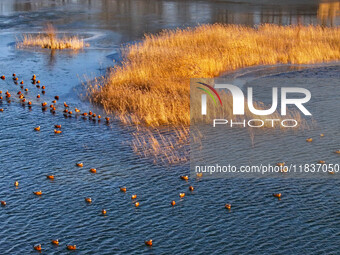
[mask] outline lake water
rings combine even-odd
[[[152,160],[136,156],[130,147],[131,136],[130,131],[114,120],[109,125],[79,118],[65,118],[59,110],[54,116],[48,111],[42,112],[40,104],[45,101],[50,103],[55,95],[60,96],[59,109],[64,101],[85,111],[94,109],[88,102],[81,100],[82,89],[81,81],[103,74],[107,68],[120,59],[119,50],[122,44],[140,40],[144,33],[154,33],[166,28],[194,26],[198,24],[219,22],[233,24],[255,25],[264,22],[279,24],[320,24],[330,26],[339,26],[339,2],[309,1],[287,1],[275,4],[271,1],[151,1],[144,0],[85,1],[0,0],[0,75],[6,75],[6,81],[0,80],[0,90],[12,92],[12,102],[2,99],[0,106],[5,111],[0,113],[0,200],[5,200],[8,204],[0,209],[0,254],[37,254],[32,245],[42,243],[43,254],[68,254],[65,244],[77,244],[77,250],[73,254],[310,254],[335,254],[339,251],[340,231],[340,180],[330,175],[326,178],[273,178],[191,179],[187,182],[180,179],[180,175],[189,174],[189,163],[169,166],[152,164]],[[292,152],[284,136],[277,138],[275,148],[282,151],[285,158],[299,159],[297,146],[304,146],[305,135],[317,136],[322,129],[326,136],[322,143],[308,149],[310,160],[319,160],[318,155],[324,155],[334,163],[339,163],[339,157],[331,152],[339,148],[339,89],[335,86],[321,89],[315,105],[315,118],[319,125],[309,133],[301,133],[298,142],[289,135],[289,142],[295,146]],[[44,50],[20,50],[15,48],[15,41],[24,32],[40,32],[47,22],[53,22],[60,32],[82,35],[91,46],[77,54]],[[339,64],[288,70],[262,68],[258,71],[262,76],[276,74],[288,79],[290,75],[339,79]],[[10,79],[14,72],[29,90],[27,96],[33,103],[32,110],[19,104],[15,93],[21,88]],[[255,135],[255,144],[269,151],[274,138],[264,134]],[[46,87],[46,95],[29,82],[33,73]],[[240,143],[238,149],[248,151],[255,148],[245,136],[246,142]],[[248,161],[248,156],[239,152],[227,156],[233,159],[237,156],[240,161]],[[62,124],[63,134],[53,134],[54,124]],[[135,193],[140,204],[137,209],[130,198]],[[60,239],[60,247],[50,245],[50,239]],[[329,97],[335,97],[330,104],[317,103]],[[145,239],[153,239],[153,247],[144,246]],[[281,201],[272,197],[272,193],[283,193]],[[55,181],[46,180],[47,174],[55,174]],[[224,203],[232,203],[231,212],[224,208]],[[43,195],[39,198],[32,193],[42,189]],[[92,197],[92,204],[86,204],[83,197]],[[331,127],[326,128],[327,117],[332,118]],[[126,194],[119,191],[119,186],[127,186]],[[84,168],[75,167],[76,162],[84,162]],[[90,174],[89,168],[97,168],[97,174]],[[35,126],[41,126],[41,132],[32,131]],[[179,199],[179,192],[186,192],[186,197]],[[103,208],[107,210],[107,216],[100,215]],[[13,182],[19,180],[19,187],[15,189]],[[195,190],[189,193],[188,186],[193,185]],[[268,158],[272,163],[282,158]],[[176,201],[176,207],[169,205],[172,200]],[[242,80],[247,76],[239,71]],[[35,99],[38,93],[42,95],[40,99]]]

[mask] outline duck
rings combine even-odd
[[[334,152],[337,154],[340,154],[340,150],[338,150]]]
[[[185,193],[179,193],[180,198],[181,198],[185,197]]]
[[[56,104],[56,100],[53,100],[52,103],[55,104]]]
[[[40,84],[40,80],[38,80],[37,83]]]
[[[183,180],[188,180],[188,176],[181,176],[179,177]]]
[[[110,118],[108,117],[105,118],[107,123],[108,122],[110,121]]]
[[[150,246],[154,245],[153,244],[153,242],[151,238],[150,240],[146,240],[145,243],[145,245]]]
[[[193,186],[189,186],[189,191],[194,191],[194,187]]]
[[[24,98],[20,101],[23,103],[27,102],[26,101],[26,99]]]
[[[199,178],[203,176],[203,173],[196,173],[196,176]]]
[[[5,80],[5,76],[3,74],[1,77],[2,80]]]
[[[67,245],[67,249],[70,250],[76,250],[76,245]]]
[[[76,108],[75,107],[75,112],[78,113],[80,112],[80,110]]]
[[[126,192],[127,190],[127,188],[125,187],[120,187],[120,191],[122,192]]]
[[[92,173],[97,173],[97,170],[95,168],[91,168],[89,171]]]
[[[97,118],[100,119],[101,119],[101,115],[98,115]]]
[[[2,108],[0,108],[0,112],[4,112],[4,109]]]
[[[101,211],[102,215],[106,215],[107,211],[105,209],[101,209],[103,210]]]
[[[36,131],[40,131],[40,126],[36,127],[33,129]]]
[[[285,165],[285,162],[279,162],[275,165],[282,167]]]
[[[14,77],[17,75],[14,73],[11,75]]]
[[[277,198],[281,198],[281,193],[274,193],[273,196]]]
[[[135,205],[135,207],[139,207],[140,203],[138,202],[136,202]]]
[[[51,243],[55,245],[59,245],[59,240],[57,239],[53,240],[51,240]]]
[[[335,174],[335,172],[334,171],[330,171],[327,173],[331,174]]]
[[[68,112],[70,116],[71,115],[74,113],[71,111]]]
[[[40,85],[36,85],[37,88],[40,89]]]
[[[15,187],[18,187],[19,186],[19,182],[17,181],[15,181],[14,184]]]
[[[59,128],[60,130],[61,126],[62,125],[57,124],[59,125],[54,125],[55,128]]]
[[[64,103],[64,107],[67,108],[69,107],[65,101]]]
[[[171,200],[171,205],[174,206],[175,206],[176,202],[173,200],[172,202]]]
[[[54,98],[55,100],[59,100],[59,96],[55,96]]]
[[[24,82],[23,79],[20,83],[21,85],[25,83]]]
[[[39,244],[34,246],[34,250],[39,251],[41,251],[42,250],[41,245],[42,244]]]
[[[76,166],[79,167],[83,167],[83,163],[76,163]]]
[[[15,81],[18,81],[18,77],[16,77],[12,79]]]
[[[1,205],[2,206],[6,206],[7,202],[6,204],[6,201],[0,201]]]
[[[46,87],[44,86],[40,87],[43,89],[41,90],[45,90]]]
[[[36,75],[34,74],[33,73],[32,80],[35,80],[36,79]]]
[[[46,178],[52,180],[54,180],[54,175],[47,175]]]
[[[20,88],[23,89],[24,88],[21,84]]]
[[[225,204],[225,208],[229,210],[231,210],[231,204]]]
[[[33,192],[35,195],[40,196],[42,195],[42,191],[40,190],[41,191],[37,191]]]
[[[38,93],[37,98],[40,98],[40,94],[39,95]]]
[[[4,99],[2,98],[4,97],[0,96],[0,100]]]
[[[47,102],[43,102],[42,105],[42,107],[45,107],[47,104]]]
[[[28,92],[28,88],[25,88],[25,92]]]
[[[85,200],[85,202],[90,203],[92,203],[92,199],[90,197],[86,197]]]
[[[21,93],[21,91],[18,91],[17,94],[20,95]]]
[[[88,115],[92,115],[93,114],[92,111],[89,111]]]
[[[87,113],[85,112],[82,114],[85,118],[87,115]]]
[[[135,195],[134,193],[131,197],[131,199],[136,199],[137,197],[136,193]]]
[[[306,142],[312,142],[314,140],[312,138],[308,138],[307,137]]]
[[[32,102],[30,101],[29,100],[28,105],[32,105]]]
[[[324,164],[327,163],[323,160],[319,160],[318,163],[320,164]]]
[[[63,131],[59,130],[54,129],[54,133],[57,134],[61,134],[62,132]]]

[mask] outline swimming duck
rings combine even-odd
[[[67,108],[69,107],[65,101],[64,103],[64,107]]]
[[[337,154],[340,154],[340,150],[338,150],[334,152]]]
[[[53,100],[52,103],[55,104],[56,104],[56,100]]]
[[[92,115],[92,111],[89,111],[88,115]]]
[[[25,92],[28,92],[28,88],[25,88]]]
[[[32,80],[35,80],[36,79],[36,75],[34,74],[33,73]]]
[[[41,191],[37,191],[33,192],[35,195],[40,196],[42,195],[42,191],[40,190]]]
[[[122,192],[126,192],[127,190],[127,188],[125,187],[120,187],[120,191]]]
[[[321,164],[325,164],[325,161],[323,160],[319,160],[318,163]]]
[[[72,115],[73,112],[71,111],[67,112],[70,114],[68,115]]]
[[[274,193],[273,196],[277,198],[281,198],[281,193]]]
[[[101,119],[101,115],[98,115],[98,119]]]
[[[62,132],[63,131],[59,130],[54,129],[54,133],[57,134],[61,134]]]
[[[2,108],[0,108],[0,112],[4,112],[4,109]]]
[[[335,172],[333,171],[329,171],[329,174],[335,174]]]
[[[181,193],[179,194],[180,198],[181,198],[185,197],[185,193]]]
[[[34,250],[39,251],[41,251],[41,244],[36,245],[34,246]]]
[[[40,95],[38,93],[37,98],[40,98]]]
[[[171,205],[174,206],[175,206],[176,202],[173,200],[172,202],[171,200]]]
[[[5,76],[3,74],[1,77],[2,80],[5,80]]]
[[[32,105],[32,102],[30,101],[29,100],[28,105]]]
[[[36,85],[37,88],[40,89],[40,85]]]
[[[102,215],[106,215],[107,211],[104,209],[102,209]]]
[[[136,199],[137,197],[137,195],[135,194],[131,196],[131,199]]]
[[[21,81],[20,83],[21,85],[24,84],[24,81]]]
[[[54,180],[54,175],[47,175],[46,178],[52,180]]]
[[[67,245],[67,249],[70,250],[76,250],[76,245]]]
[[[92,199],[90,197],[86,197],[88,198],[85,198],[85,202],[90,203],[92,202]]]
[[[312,138],[308,138],[307,137],[306,142],[312,142],[314,140]]]
[[[90,168],[92,169],[88,170],[92,173],[96,173],[98,171],[94,168]]]
[[[11,75],[14,77],[17,75],[14,73]]]
[[[145,244],[148,246],[152,246],[153,244],[153,243],[152,239],[145,241]]]
[[[27,102],[26,101],[26,99],[24,98],[20,101],[23,103]]]
[[[46,87],[44,85],[41,87],[44,91]]]
[[[231,204],[225,204],[225,208],[229,210],[231,210]]]
[[[16,77],[12,79],[15,81],[18,81],[18,77]]]
[[[87,117],[87,113],[85,111],[82,115],[85,117],[86,115]]]
[[[51,243],[55,245],[59,245],[59,243],[58,239],[54,239],[56,240],[51,240]]]
[[[83,163],[76,163],[76,166],[79,167],[83,167]]]
[[[189,191],[194,191],[194,187],[193,186],[189,186]]]
[[[0,100],[4,99],[2,98],[4,97],[0,96]]]
[[[110,120],[110,119],[111,118],[107,117],[105,118],[108,123]]]
[[[54,96],[55,100],[59,100],[59,96],[55,96],[55,98]]]
[[[75,112],[79,113],[81,111],[79,109],[75,108]]]
[[[140,203],[138,202],[136,202],[135,205],[135,207],[139,207]]]
[[[6,201],[2,201],[0,202],[2,206],[6,206],[7,202],[6,204]]]
[[[188,176],[181,176],[179,177],[183,180],[188,180]]]
[[[21,84],[20,88],[23,89],[23,86]]]
[[[201,177],[203,176],[203,173],[196,173],[196,176],[200,178]]]
[[[36,127],[33,129],[36,131],[40,131],[40,126]]]
[[[18,187],[19,186],[19,182],[17,181],[15,181],[14,184],[15,187]]]
[[[42,90],[42,94],[45,94],[45,92],[46,91]]]
[[[47,104],[47,102],[43,102],[42,105],[42,107],[45,107]]]
[[[37,83],[40,84],[40,80],[38,80]]]
[[[61,126],[62,125],[55,125],[55,128],[59,128],[60,130]]]
[[[17,94],[20,95],[21,93],[21,91],[18,91]]]
[[[62,112],[67,113],[68,113],[68,109],[66,109]]]

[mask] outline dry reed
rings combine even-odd
[[[77,50],[82,49],[89,46],[89,44],[85,43],[83,39],[80,39],[76,36],[69,37],[65,36],[58,38],[55,28],[51,25],[47,25],[47,27],[41,35],[40,33],[36,35],[28,34],[23,35],[22,41],[17,43],[17,48],[32,47],[39,47],[44,48],[61,50],[62,49],[68,49]]]
[[[216,25],[204,25],[194,28],[171,30],[164,31],[156,35],[146,35],[142,42],[131,45],[124,49],[124,59],[121,64],[112,68],[105,77],[100,77],[88,83],[88,96],[92,102],[103,106],[106,111],[117,114],[124,121],[128,123],[141,124],[153,126],[168,125],[189,125],[190,121],[189,100],[189,78],[214,77],[218,76],[223,72],[256,65],[290,64],[310,64],[320,62],[328,62],[340,59],[340,31],[338,27],[333,28],[316,26],[289,26],[263,25],[256,28],[252,28],[234,25]]]

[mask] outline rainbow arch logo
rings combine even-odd
[[[212,99],[215,105],[217,105],[217,103],[214,97],[210,91],[208,91],[211,90],[217,97],[221,106],[223,106],[221,99],[217,91],[211,86],[202,82],[197,82],[197,83],[202,85],[206,87],[210,90],[205,89],[206,88],[198,87],[195,88],[202,90],[208,94]]]

